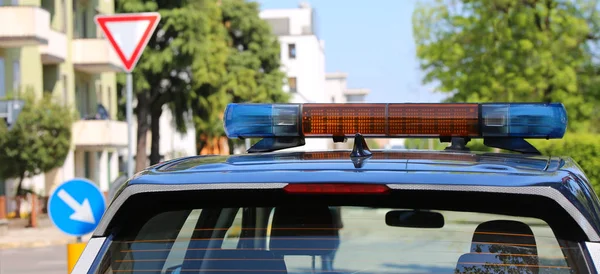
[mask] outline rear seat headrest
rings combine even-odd
[[[202,269],[198,274],[220,274],[227,273],[231,274],[264,273],[268,273],[287,274],[287,269],[283,257],[275,255],[271,252],[263,250],[233,250],[215,250],[210,252],[209,258],[204,260]]]
[[[525,252],[530,255],[537,255],[537,250],[535,238],[533,232],[529,226],[521,222],[505,220],[495,220],[482,223],[475,230],[472,240],[471,252],[491,252],[488,250],[481,250],[479,249],[497,246],[501,246],[504,251],[508,251],[509,248],[516,249],[520,252]],[[511,250],[516,252],[517,250]]]
[[[339,225],[328,206],[321,206],[307,205],[309,206],[287,207],[279,207],[275,209],[271,231],[270,248],[274,253],[282,255],[300,255],[317,256],[329,254],[335,250],[339,244],[339,235],[338,233]]]
[[[538,256],[535,238],[530,227],[522,222],[505,220],[495,220],[482,223],[477,227],[472,238],[471,248],[470,253],[462,255],[458,261],[455,273],[538,273]]]

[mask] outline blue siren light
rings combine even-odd
[[[448,104],[444,103],[364,104],[229,104],[225,110],[224,121],[225,132],[229,138],[309,137],[353,136],[357,133],[372,137],[459,137],[482,138],[486,137],[523,138],[562,138],[566,132],[567,114],[563,105],[559,103],[530,103]]]

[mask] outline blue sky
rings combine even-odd
[[[348,0],[311,0],[307,2],[315,9],[318,17],[320,39],[325,40],[326,66],[327,72],[348,72],[348,88],[369,88],[371,92],[367,99],[370,102],[382,103],[399,102],[439,102],[445,95],[431,92],[432,87],[421,85],[422,74],[416,58],[414,41],[412,37],[412,13],[415,6],[416,0],[388,0],[370,1]],[[261,9],[288,8],[295,8],[299,6],[300,0],[255,0],[261,4]]]

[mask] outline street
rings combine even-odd
[[[67,273],[67,265],[66,246],[53,246],[49,247],[12,249],[0,250],[0,274],[32,274],[36,273],[53,274],[63,274]]]

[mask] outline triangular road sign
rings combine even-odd
[[[127,72],[131,72],[137,63],[141,55],[160,20],[160,14],[156,12],[151,12],[147,13],[128,13],[108,15],[97,15],[95,18],[96,24],[100,27],[121,60],[124,68]]]

